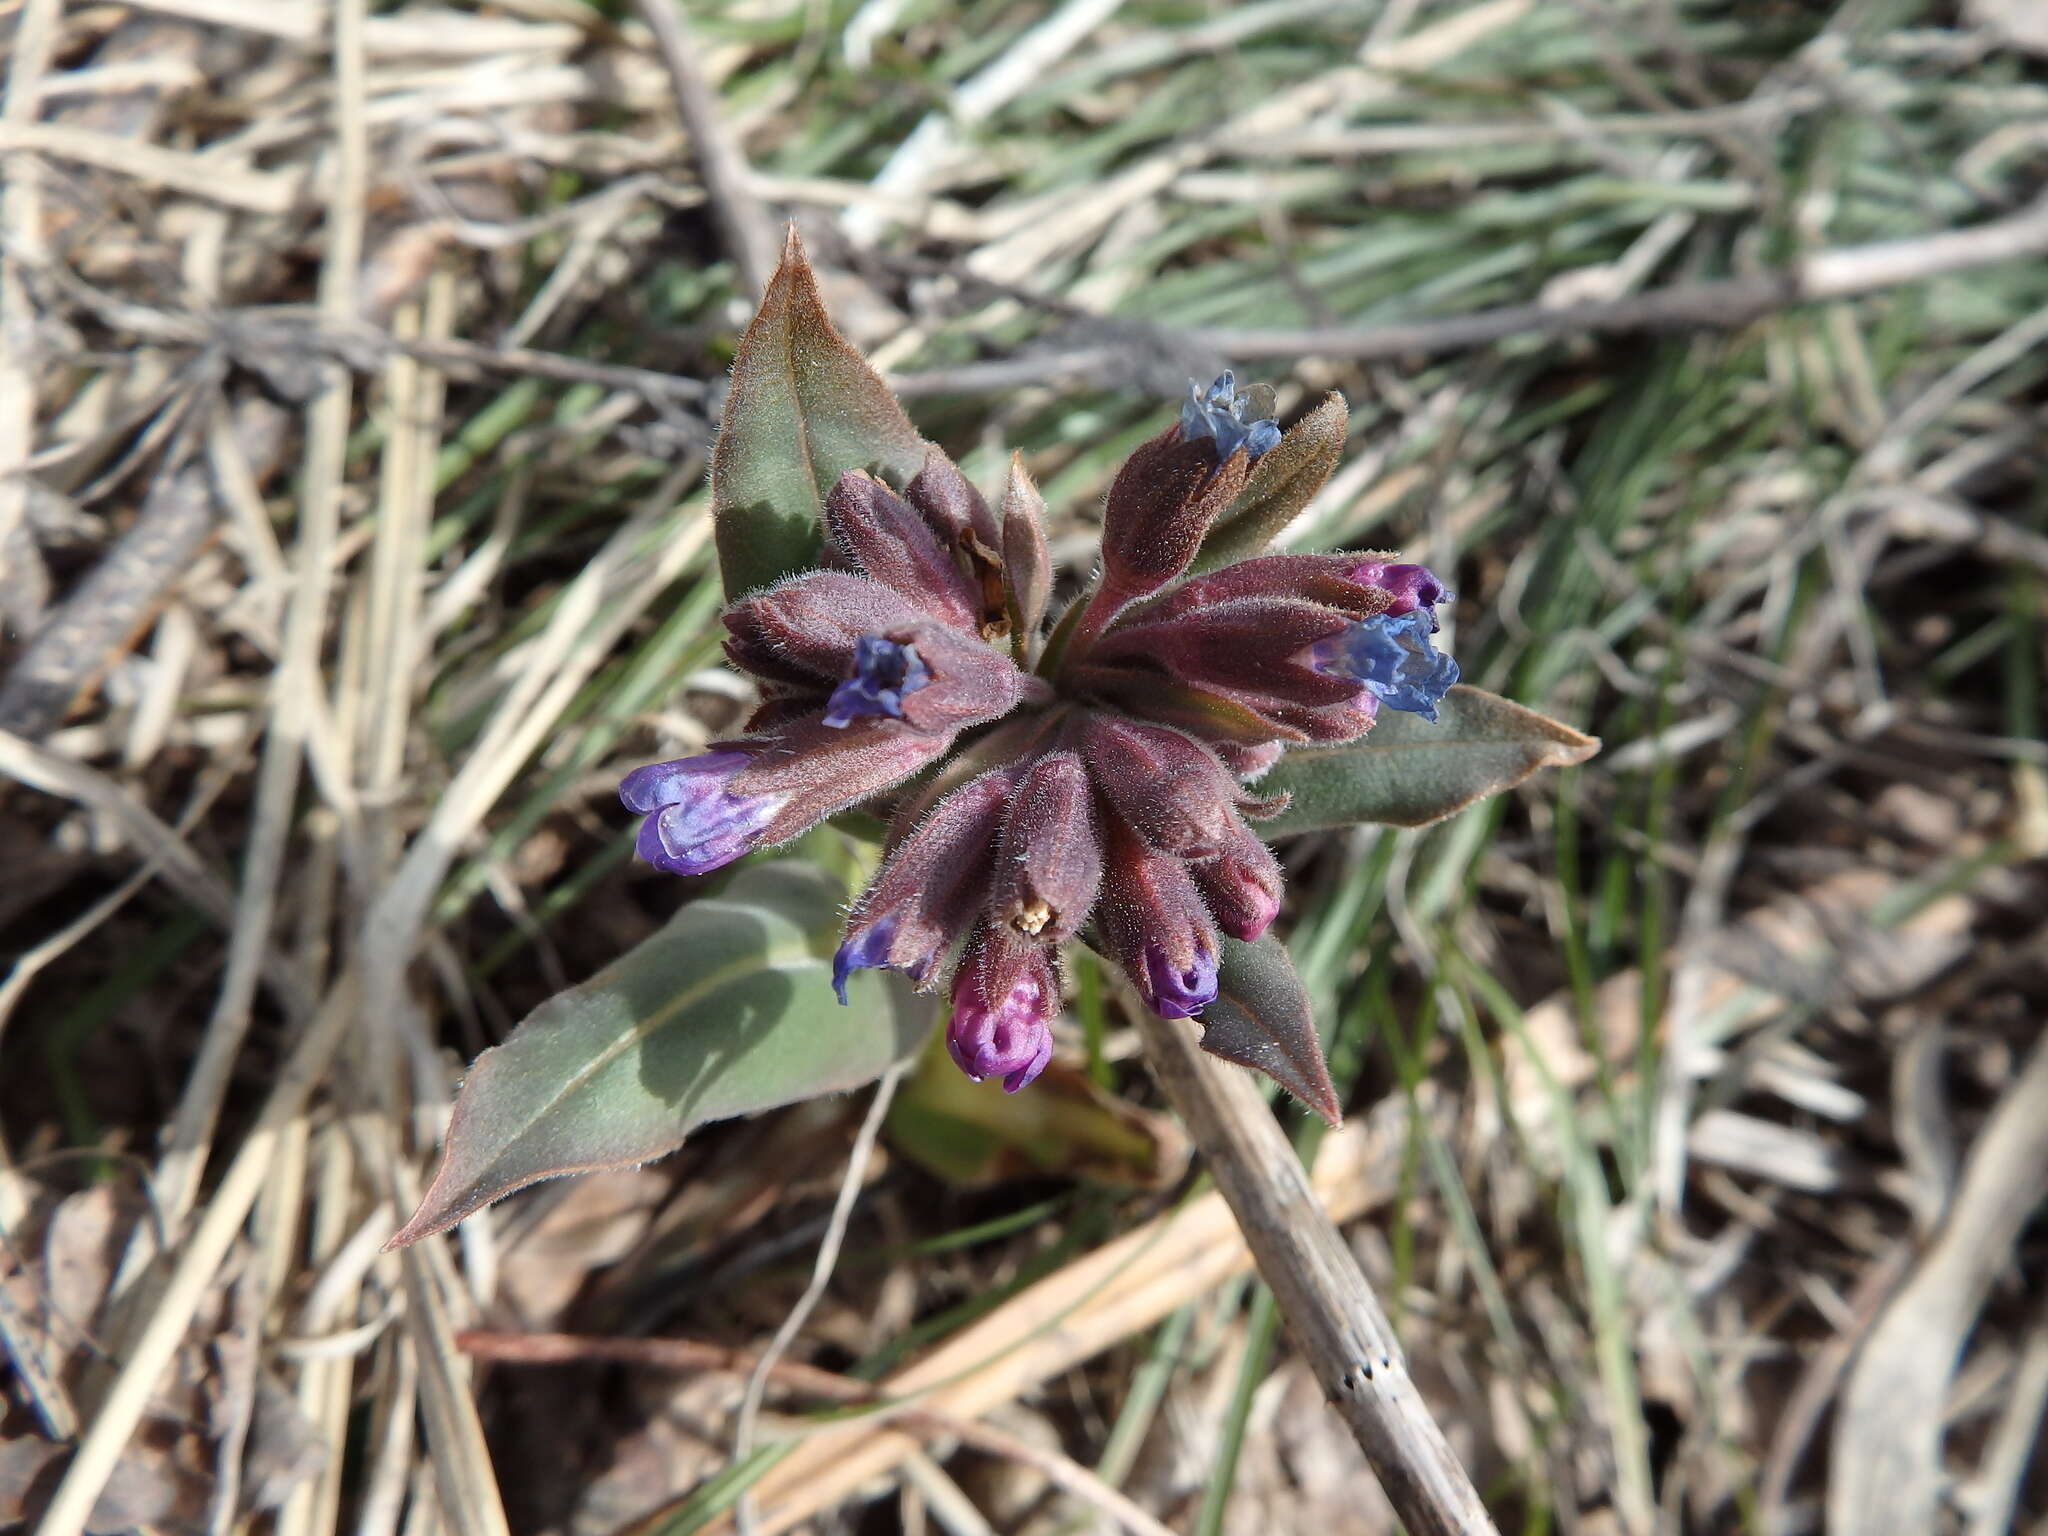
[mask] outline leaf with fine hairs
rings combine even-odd
[[[1333,392],[1285,433],[1280,442],[1256,460],[1243,488],[1211,527],[1193,565],[1195,572],[1205,571],[1262,553],[1283,528],[1306,507],[1332,474],[1347,441],[1348,409],[1342,396]]]
[[[817,564],[824,499],[843,473],[854,468],[877,474],[900,490],[923,465],[926,446],[887,386],[832,325],[801,243],[792,226],[783,257],[739,346],[710,468],[715,534],[725,592],[731,598]]]
[[[441,1231],[495,1199],[542,1178],[643,1163],[674,1150],[696,1125],[860,1086],[917,1050],[932,1013],[892,972],[857,971],[844,1008],[832,996],[830,959],[840,931],[845,886],[810,866],[785,861],[743,869],[720,895],[690,903],[663,928],[591,979],[543,1003],[500,1045],[481,1054],[461,1087],[440,1162],[419,1209],[388,1246],[397,1247]]]
[[[1218,995],[1199,1015],[1204,1031],[1199,1044],[1207,1053],[1265,1074],[1335,1128],[1343,1117],[1327,1069],[1308,1000],[1284,947],[1269,935],[1249,943],[1222,936]]]
[[[1340,747],[1290,750],[1256,785],[1260,795],[1290,794],[1286,809],[1259,827],[1265,838],[1362,823],[1417,827],[1442,819],[1483,798],[1514,787],[1539,769],[1581,763],[1599,751],[1600,741],[1480,688],[1458,685],[1440,700],[1438,722],[1382,707],[1371,730],[1359,741]]]

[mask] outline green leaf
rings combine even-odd
[[[1264,1073],[1334,1127],[1342,1118],[1315,1029],[1311,1007],[1284,947],[1268,935],[1250,944],[1223,935],[1217,997],[1201,1012],[1201,1048],[1214,1056]]]
[[[711,466],[715,533],[725,591],[730,598],[817,563],[823,500],[841,474],[854,468],[876,473],[900,489],[922,467],[927,447],[886,385],[833,327],[793,226],[780,264],[739,346]]]
[[[1312,411],[1287,431],[1280,443],[1257,459],[1243,489],[1210,529],[1192,569],[1202,572],[1261,553],[1286,524],[1303,510],[1332,474],[1345,444],[1349,411],[1341,395],[1332,392]]]
[[[1372,729],[1360,741],[1341,747],[1290,750],[1256,786],[1261,795],[1291,794],[1287,809],[1260,826],[1261,835],[1270,837],[1367,822],[1416,827],[1440,820],[1485,797],[1513,787],[1539,769],[1581,763],[1598,751],[1601,742],[1494,694],[1460,684],[1445,694],[1434,725],[1418,715],[1382,708]]]
[[[884,1127],[893,1148],[952,1184],[976,1188],[1025,1177],[1080,1177],[1124,1187],[1164,1188],[1185,1172],[1189,1154],[1185,1137],[1171,1117],[1118,1100],[1080,1073],[1056,1061],[1026,1090],[1009,1095],[995,1079],[976,1083],[954,1066],[943,1044],[935,1037],[892,1101]]]
[[[850,978],[850,1006],[841,1008],[830,989],[830,960],[840,929],[844,885],[805,865],[784,861],[743,869],[719,896],[692,902],[659,931],[590,980],[543,1003],[500,1045],[481,1054],[461,1088],[439,1165],[418,1211],[390,1244],[395,1247],[441,1231],[498,1197],[543,1178],[641,1163],[672,1151],[701,1123],[857,1087],[917,1050],[932,1013],[896,976],[868,969]]]

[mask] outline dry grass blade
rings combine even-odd
[[[302,1114],[307,1096],[323,1081],[330,1063],[354,1017],[358,999],[346,985],[329,996],[280,1073],[260,1115],[187,1240],[150,1315],[81,1442],[41,1521],[42,1536],[83,1536],[92,1510],[203,1297],[265,1184],[274,1174],[273,1157],[289,1125]]]
[[[1839,1405],[1833,1437],[1828,1519],[1831,1532],[1866,1536],[1917,1536],[1934,1528],[1942,1479],[1941,1450],[1946,1418],[1939,1410],[1993,1278],[2010,1263],[2013,1241],[2048,1192],[2048,1042],[2041,1042],[2006,1092],[1971,1153],[1953,1204],[1931,1245],[1882,1312],[1853,1364]],[[1900,1404],[1920,1405],[1902,1414]]]
[[[1251,1265],[1251,1255],[1224,1199],[1212,1193],[1126,1234],[1033,1286],[878,1386],[885,1400],[955,1420],[976,1418],[1153,1323]],[[886,1412],[874,1419],[816,1430],[770,1468],[753,1488],[762,1510],[760,1536],[778,1536],[839,1503],[868,1481],[890,1471],[920,1442],[910,1426],[897,1427]],[[1347,1221],[1389,1198],[1397,1186],[1405,1107],[1395,1104],[1326,1138],[1311,1176],[1314,1194],[1332,1221]]]

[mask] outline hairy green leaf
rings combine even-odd
[[[844,886],[810,867],[786,861],[742,870],[720,896],[692,902],[660,930],[590,980],[541,1004],[505,1042],[479,1056],[457,1098],[442,1158],[419,1209],[392,1242],[393,1247],[433,1234],[515,1189],[546,1177],[642,1163],[673,1150],[700,1123],[857,1087],[916,1050],[932,1014],[893,974],[861,970],[850,981],[850,1007],[839,1007],[830,987],[830,957],[837,940]]]
[[[1333,392],[1285,433],[1279,444],[1259,457],[1239,494],[1217,519],[1207,535],[1192,569],[1203,571],[1260,554],[1287,523],[1300,513],[1327,481],[1341,455],[1346,439],[1348,409],[1342,396]]]
[[[1342,1118],[1320,1045],[1308,999],[1284,947],[1269,935],[1249,944],[1224,935],[1219,958],[1219,994],[1199,1015],[1204,1032],[1198,1044],[1211,1055],[1264,1073],[1334,1127]]]
[[[730,598],[816,564],[824,498],[843,472],[856,468],[876,473],[900,489],[923,465],[926,446],[886,385],[832,326],[801,244],[792,227],[781,262],[739,347],[710,469],[716,540],[725,592]]]
[[[1290,794],[1288,807],[1259,828],[1266,838],[1366,822],[1418,827],[1442,819],[1485,797],[1509,789],[1541,768],[1577,764],[1599,751],[1599,741],[1489,692],[1460,684],[1444,695],[1436,724],[1415,715],[1382,708],[1372,729],[1358,742],[1339,747],[1290,750],[1256,786],[1260,795]]]

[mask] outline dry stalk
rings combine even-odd
[[[1315,1196],[1306,1172],[1249,1074],[1205,1055],[1185,1026],[1135,1008],[1154,1073],[1181,1115],[1237,1221],[1258,1267],[1310,1367],[1370,1462],[1407,1530],[1432,1536],[1493,1536],[1497,1529],[1410,1377],[1389,1323],[1349,1248]]]

